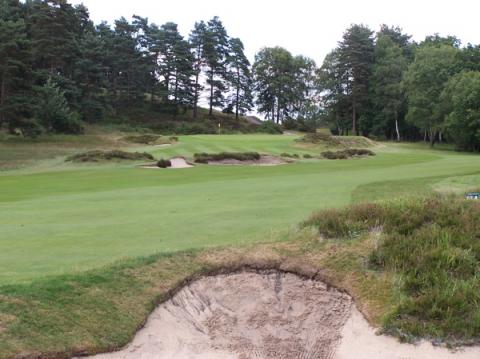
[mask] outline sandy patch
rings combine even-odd
[[[288,161],[283,159],[279,157],[268,155],[261,155],[260,159],[258,160],[241,161],[233,159],[228,159],[217,161],[209,161],[208,164],[211,165],[246,165],[267,166],[271,166],[287,164],[293,161]]]
[[[424,359],[428,358],[443,359],[476,359],[480,358],[480,348],[476,347],[466,348],[456,351],[452,351],[442,347],[438,347],[434,346],[429,342],[424,341],[416,345],[400,343],[396,338],[383,335],[376,335],[375,331],[355,308],[353,307],[351,315],[342,331],[342,340],[336,351],[335,359]]]
[[[172,169],[188,168],[195,167],[184,159],[186,158],[180,157],[176,157],[171,159],[170,158],[171,165],[172,166],[165,169]],[[154,169],[164,169],[159,167],[155,164],[150,164],[146,165],[142,165],[140,166],[141,168]]]
[[[270,271],[257,273],[247,272],[203,278],[182,289],[170,300],[159,306],[149,318],[144,328],[138,332],[131,344],[119,352],[97,355],[90,358],[99,359],[168,359],[172,358],[213,359],[245,359],[249,358],[276,359],[401,359],[432,358],[441,359],[454,358],[461,359],[480,358],[480,350],[472,348],[461,352],[453,353],[443,348],[436,348],[426,343],[418,346],[401,344],[394,338],[375,335],[375,331],[355,308],[349,296],[318,281],[304,279],[294,275]]]
[[[155,147],[160,148],[165,147],[169,147],[173,145],[171,144],[160,144],[152,146]]]

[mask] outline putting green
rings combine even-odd
[[[88,269],[110,263],[120,258],[212,246],[281,239],[283,233],[317,209],[348,204],[354,198],[368,199],[371,192],[375,199],[399,195],[397,186],[408,182],[407,191],[420,190],[451,177],[480,173],[480,156],[430,149],[419,145],[385,145],[375,151],[379,154],[373,158],[342,161],[312,160],[274,167],[211,166],[203,165],[188,169],[164,170],[139,169],[132,164],[81,165],[65,164],[59,160],[37,168],[2,172],[0,176],[0,284],[27,281],[37,277]],[[157,147],[139,148],[153,153],[156,157],[189,156],[196,152],[249,151],[278,154],[283,152],[318,154],[319,150],[293,148],[293,136],[257,135],[182,136],[179,143],[167,148]]]

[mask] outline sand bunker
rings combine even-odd
[[[203,278],[182,289],[170,300],[159,306],[149,318],[144,328],[138,332],[131,344],[121,351],[91,357],[97,359],[168,359],[172,358],[219,359],[245,359],[249,358],[282,359],[364,359],[450,358],[467,359],[480,357],[480,350],[472,348],[462,352],[453,353],[443,348],[436,348],[426,343],[419,346],[401,344],[392,338],[375,335],[374,331],[355,308],[349,296],[318,281],[303,279],[298,276],[271,271],[258,273],[247,272]]]
[[[228,159],[216,161],[209,161],[208,164],[211,165],[248,165],[267,166],[271,166],[287,164],[292,161],[287,161],[279,157],[268,155],[261,155],[259,160],[251,160],[243,161],[232,159]]]
[[[193,165],[192,165],[185,160],[185,158],[181,157],[177,157],[170,159],[171,165],[172,166],[165,169],[172,169],[189,168],[193,167]],[[144,165],[140,166],[141,168],[154,169],[164,169],[159,167],[155,164],[147,164],[149,165]]]

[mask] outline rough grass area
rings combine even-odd
[[[348,149],[337,151],[325,151],[321,153],[321,156],[326,159],[332,159],[330,160],[341,159],[347,159],[355,157],[362,157],[373,156],[376,154],[370,150],[366,149],[359,149],[351,148],[353,149]]]
[[[341,209],[326,210],[313,215],[303,226],[315,226],[322,236],[344,240],[356,238],[372,230],[382,231],[376,249],[369,254],[369,264],[372,269],[398,276],[396,283],[400,292],[398,304],[388,313],[384,324],[386,331],[407,340],[418,337],[437,338],[454,344],[459,343],[478,342],[480,336],[480,241],[480,203],[451,197],[432,196],[434,198],[400,200],[392,202],[364,204],[360,204]]]
[[[194,153],[194,161],[197,163],[206,163],[227,160],[250,161],[255,161],[261,158],[260,154],[256,152],[223,152],[219,153]]]
[[[154,145],[169,144],[174,143],[178,141],[178,136],[169,136],[169,137],[153,134],[142,134],[140,135],[131,135],[123,137],[124,141],[136,144]]]
[[[73,155],[66,158],[66,161],[73,162],[96,162],[118,160],[129,160],[133,161],[140,160],[154,160],[154,157],[150,154],[145,152],[141,153],[139,152],[127,152],[119,150],[104,151],[100,150],[93,150]]]
[[[301,137],[295,140],[299,145],[303,145],[308,147],[315,146],[320,146],[326,148],[341,148],[364,147],[370,147],[375,146],[375,142],[365,137],[359,136],[333,136],[333,135],[321,132],[314,133],[308,133]]]

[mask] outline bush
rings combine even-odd
[[[375,153],[367,149],[344,149],[346,150],[334,151],[327,151],[320,153],[323,158],[332,160],[339,159],[347,159],[352,157],[361,156],[373,156],[376,154]]]
[[[158,160],[157,165],[160,168],[167,168],[172,166],[172,164],[170,160],[161,158],[163,159]]]
[[[299,158],[299,155],[297,154],[290,154],[285,152],[280,155],[281,157],[294,158]]]
[[[35,138],[39,136],[44,132],[44,128],[34,119],[24,119],[22,118],[17,121],[9,123],[9,131],[14,134],[21,135],[25,136],[23,137]]]
[[[126,152],[118,150],[106,151],[96,150],[86,152],[74,155],[67,158],[66,161],[77,162],[94,162],[116,160],[154,160],[154,158],[151,154],[144,152],[145,153],[133,152]]]
[[[261,133],[276,134],[282,134],[283,132],[282,128],[280,125],[276,124],[272,121],[263,121],[261,125],[257,126],[255,132]]]
[[[39,102],[36,112],[36,117],[45,129],[49,132],[53,132],[73,134],[80,134],[84,132],[84,127],[81,122],[79,115],[70,111],[65,95],[64,91],[60,90],[50,79],[46,84],[37,90]]]
[[[178,142],[179,138],[176,136],[170,136],[169,139],[171,142]]]
[[[211,161],[233,160],[244,161],[255,161],[261,158],[260,154],[256,152],[224,152],[215,154],[203,153],[194,153],[194,159],[196,163],[207,163]]]
[[[313,156],[309,154],[305,154],[304,153],[303,158],[308,159],[312,159],[313,157]]]

